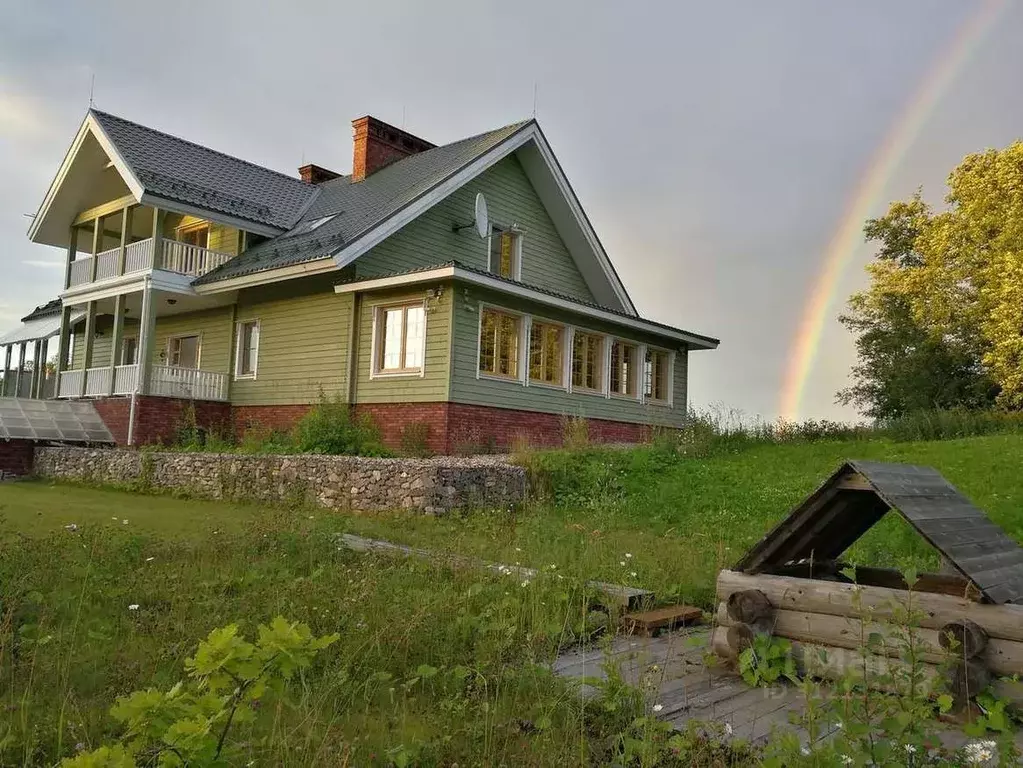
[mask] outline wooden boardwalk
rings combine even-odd
[[[705,666],[704,657],[709,650],[710,628],[697,627],[650,637],[619,635],[608,646],[571,650],[558,657],[553,666],[555,673],[566,678],[606,678],[605,665],[612,661],[626,682],[644,691],[649,706],[661,705],[655,715],[681,730],[688,721],[721,723],[732,739],[763,745],[777,729],[796,734],[803,745],[810,743],[809,733],[791,720],[805,709],[805,701],[801,692],[790,684],[769,688],[755,688],[748,685],[733,671],[715,666]],[[946,748],[955,749],[970,741],[958,728],[950,726],[939,734]],[[599,692],[590,685],[581,684],[581,696],[595,697]],[[835,732],[834,725],[830,731],[820,735],[820,739],[827,739]],[[1023,749],[1023,732],[1015,740]]]

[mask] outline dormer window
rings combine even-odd
[[[493,225],[489,242],[489,271],[500,276],[517,281],[521,279],[521,233],[509,228]]]

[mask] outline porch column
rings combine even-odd
[[[145,279],[142,298],[142,308],[137,346],[137,361],[138,365],[137,382],[137,391],[141,394],[147,394],[149,390],[155,329],[155,312],[153,291],[151,278],[148,274]]]
[[[33,368],[30,387],[30,398],[39,398],[39,387],[41,344],[41,339],[36,339],[33,344]]]
[[[71,307],[66,305],[62,305],[61,320],[58,342],[58,351],[56,368],[58,384],[58,395],[60,374],[69,368],[70,327]]]
[[[102,249],[103,227],[103,216],[98,216],[94,221],[94,226],[92,246],[92,261],[90,267],[90,282],[96,282],[97,270],[98,254]]]
[[[12,345],[5,345],[5,359],[3,375],[3,379],[0,383],[0,396],[7,396],[9,388],[8,381],[10,377],[12,357]]]
[[[129,242],[133,216],[133,207],[130,205],[122,209],[121,224],[120,249],[119,252],[117,274],[122,276],[125,272],[126,262],[126,248]]]
[[[19,356],[18,367],[16,372],[15,381],[14,396],[19,398],[21,390],[21,384],[24,366],[25,362],[27,342],[21,342],[19,345]]]
[[[163,236],[162,234],[166,211],[153,207],[153,214],[152,239],[153,257],[152,266],[155,270],[161,268],[162,261],[163,241]]]
[[[96,318],[96,301],[88,301],[85,322],[86,320],[83,343],[83,374],[81,378],[80,396],[84,397],[85,395],[88,374],[87,371],[92,365]]]
[[[47,375],[49,338],[45,338],[40,341],[41,347],[41,356],[39,387],[39,397],[43,399],[47,399]]]
[[[123,294],[118,294],[115,299],[114,308],[114,315],[111,345],[109,388],[108,395],[114,395],[116,369],[120,362],[122,353],[124,324],[124,309],[127,297]],[[122,259],[124,254],[122,237]]]
[[[78,229],[73,224],[70,228],[69,241],[65,268],[64,285],[65,290],[70,287],[71,267],[77,253],[77,247]]]

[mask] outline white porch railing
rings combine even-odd
[[[163,252],[156,268],[196,277],[202,276],[231,259],[231,255],[173,240],[165,240],[163,244]]]
[[[130,394],[135,391],[136,386],[138,379],[138,365],[123,365],[115,367],[114,372],[114,394],[119,395]]]
[[[145,240],[132,243],[126,246],[125,274],[151,269],[153,265],[153,240],[150,238]]]
[[[120,247],[101,252],[97,254],[96,279],[100,280],[112,277],[117,276],[119,265]]]
[[[58,384],[58,397],[78,397],[81,395],[83,379],[85,375],[85,371],[80,369],[78,370],[69,370],[61,372]]]
[[[160,269],[196,277],[204,275],[231,259],[232,255],[173,240],[163,240],[161,256],[155,260],[152,237],[126,245],[124,274]],[[92,262],[96,259],[96,281],[119,276],[120,247],[101,252],[95,256],[86,256],[75,259],[71,264],[70,287],[86,284],[92,282]]]
[[[111,371],[109,366],[100,367],[87,369],[85,373],[85,396],[104,396],[109,394],[111,381]]]
[[[196,369],[153,365],[148,395],[190,399],[224,401],[228,399],[229,378],[226,374]],[[73,398],[82,397],[84,377],[84,397],[102,397],[111,394],[111,368],[107,367],[71,370],[61,372],[57,397]],[[134,392],[138,383],[139,365],[124,365],[113,368],[113,395],[128,395]]]
[[[91,281],[91,267],[93,259],[90,255],[89,257],[79,258],[75,259],[71,264],[70,275],[70,286],[82,285]]]
[[[228,399],[228,375],[197,369],[153,365],[149,394],[163,396],[190,399],[223,401]]]

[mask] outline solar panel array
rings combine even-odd
[[[94,443],[113,443],[114,439],[92,404],[86,401],[37,400],[20,398],[0,398],[0,439],[22,439],[48,441]]]

